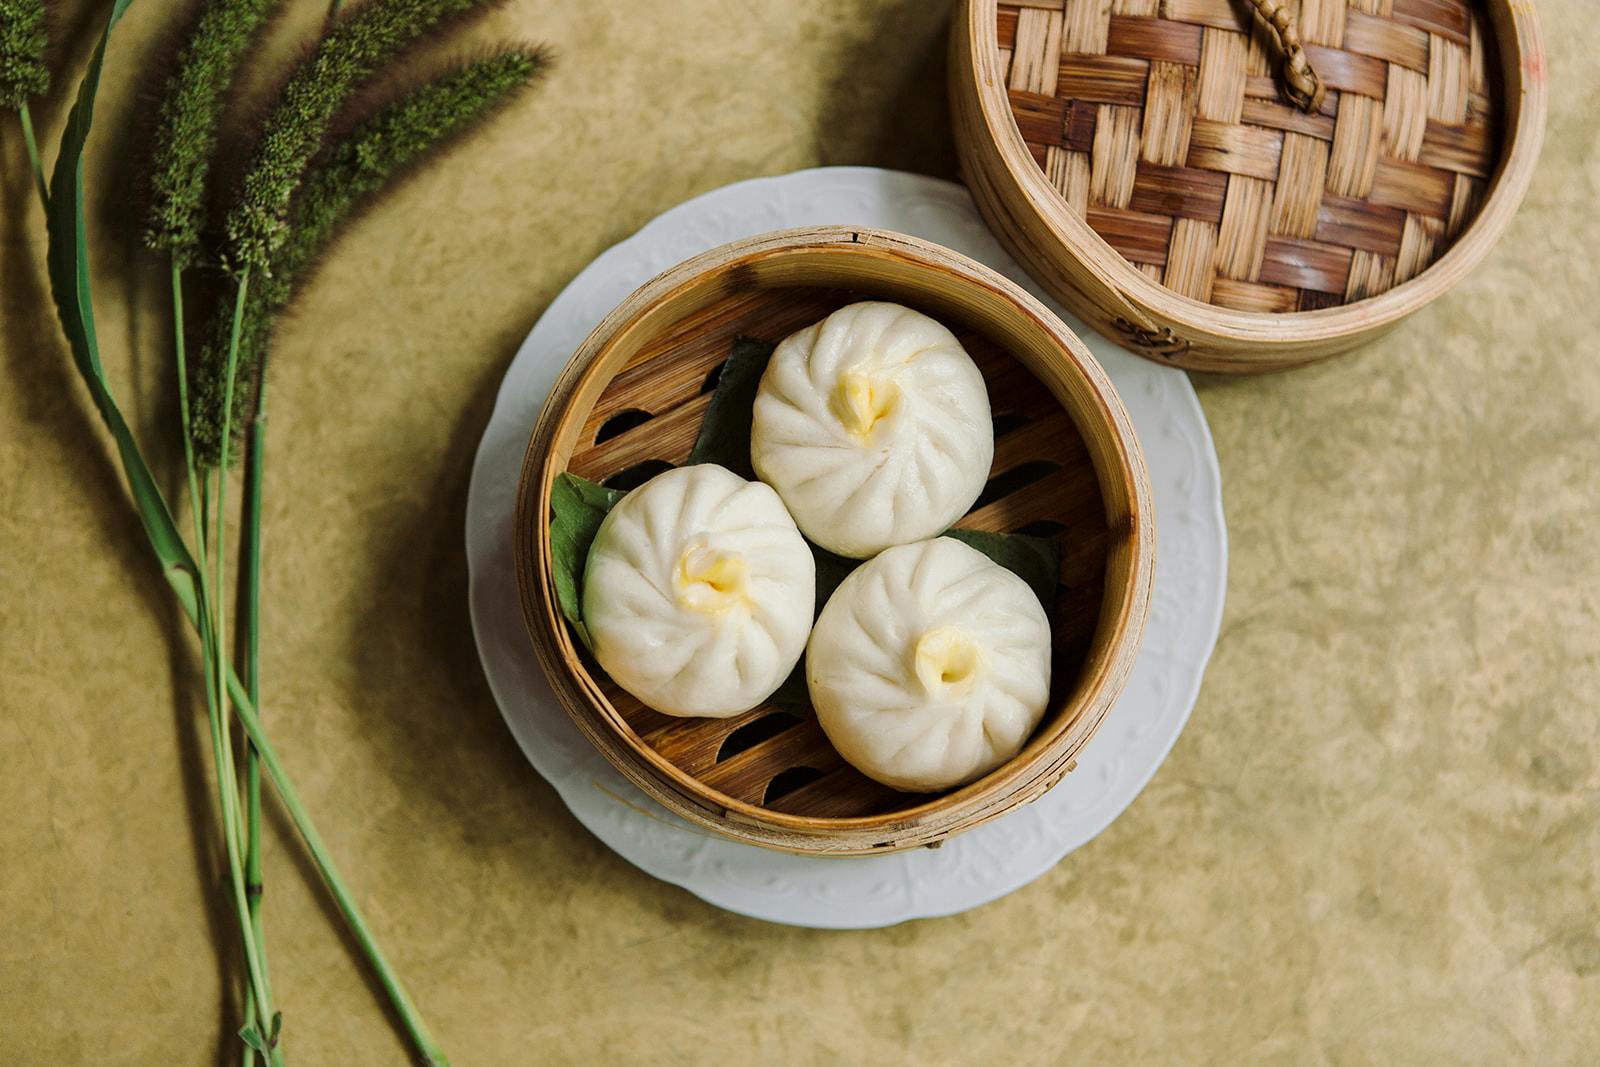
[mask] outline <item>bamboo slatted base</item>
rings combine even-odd
[[[1000,278],[943,250],[896,235],[826,229],[775,236],[716,251],[651,283],[597,329],[555,387],[530,444],[519,507],[518,571],[531,633],[559,695],[580,726],[627,775],[674,810],[733,836],[786,849],[845,854],[931,843],[1028,800],[1064,774],[1126,675],[1143,621],[1151,566],[1148,488],[1126,418],[1097,365],[1058,322],[1040,328],[1044,310]],[[577,647],[552,606],[545,535],[549,480],[562,470],[627,489],[686,459],[705,415],[718,371],[740,335],[775,342],[853,300],[894,299],[932,315],[954,328],[985,375],[996,426],[995,458],[987,488],[960,526],[1054,537],[1062,545],[1060,579],[1051,616],[1054,651],[1051,708],[1034,739],[1015,761],[976,784],[939,796],[907,795],[879,785],[843,763],[809,712],[765,706],[729,719],[673,718],[653,711],[609,681]],[[1003,325],[988,305],[1002,298],[1016,317]]]
[[[995,457],[988,486],[976,507],[958,526],[1006,532],[1024,530],[1057,538],[1063,550],[1062,578],[1053,612],[1055,702],[1060,704],[1075,683],[1100,612],[1107,531],[1097,480],[1082,439],[1071,420],[1033,375],[982,334],[963,328],[957,334],[985,375],[997,431]],[[715,377],[737,336],[775,342],[865,295],[841,289],[799,288],[735,293],[685,318],[677,329],[648,343],[606,388],[588,416],[568,470],[616,488],[632,488],[654,474],[685,461],[705,415]],[[675,718],[651,710],[607,679],[601,687],[638,738],[686,772],[727,796],[780,811],[824,817],[875,815],[910,807],[925,800],[878,785],[841,761],[808,709],[800,715],[769,705],[727,719]]]

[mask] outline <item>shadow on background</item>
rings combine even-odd
[[[877,7],[867,31],[838,56],[838,67],[829,86],[814,144],[819,165],[870,165],[955,179],[957,166],[946,91],[947,45],[950,24],[959,5],[957,0],[891,0]],[[912,63],[883,61],[884,51],[916,57]]]
[[[451,433],[424,506],[408,506],[401,530],[386,534],[388,558],[376,571],[384,580],[358,598],[366,606],[351,635],[351,653],[359,688],[370,700],[371,739],[386,746],[385,760],[397,764],[396,778],[435,794],[430,799],[473,836],[475,814],[515,798],[517,811],[538,814],[537,829],[558,834],[562,851],[578,848],[598,858],[611,855],[578,824],[552,789],[527,762],[502,719],[482,672],[468,610],[469,584],[463,534],[471,467],[510,356],[488,366]],[[396,668],[386,653],[363,638],[378,626],[402,632],[401,644],[427,658],[431,668],[419,674],[423,689],[414,691],[395,686]],[[520,864],[537,864],[540,851],[529,836],[505,839]],[[514,353],[522,338],[506,339],[500,350]]]

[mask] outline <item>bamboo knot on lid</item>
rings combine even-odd
[[[1279,0],[1251,0],[1257,12],[1273,31],[1284,54],[1282,69],[1285,93],[1299,110],[1313,115],[1322,107],[1326,92],[1324,84],[1311,65],[1289,12]]]

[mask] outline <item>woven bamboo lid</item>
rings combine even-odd
[[[969,0],[968,25],[957,25],[952,78],[964,168],[985,215],[1037,276],[1082,314],[1089,303],[1135,344],[1187,365],[1236,370],[1288,365],[1344,348],[1443,291],[1464,269],[1386,303],[1377,300],[1419,279],[1478,223],[1486,224],[1467,260],[1485,252],[1525,188],[1543,121],[1543,68],[1530,8],[1520,0],[1005,0]],[[1085,239],[1051,213],[1080,222],[1141,278],[1131,282],[1098,268]],[[1003,97],[1014,127],[996,136],[984,112],[985,93]],[[1271,326],[1248,318],[1289,316],[1275,352]]]
[[[1011,104],[1028,147],[1068,202],[1119,253],[1173,291],[1215,305],[1249,311],[1315,310],[1374,295],[1421,273],[1476,214],[1499,156],[1499,106],[1491,93],[1483,10],[1454,0],[1340,0],[1302,5],[1305,53],[1326,91],[1319,106],[1306,112],[1285,101],[1276,46],[1228,0],[1121,0],[1113,4],[1040,5],[1043,0],[998,5],[997,38],[1007,66]]]

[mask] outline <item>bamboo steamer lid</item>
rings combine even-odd
[[[951,86],[956,133],[965,177],[990,225],[1037,280],[1077,313],[1142,354],[1195,369],[1254,372],[1296,365],[1358,345],[1445,292],[1488,252],[1525,192],[1542,135],[1545,107],[1543,56],[1531,4],[1521,0],[967,0],[952,34]]]

